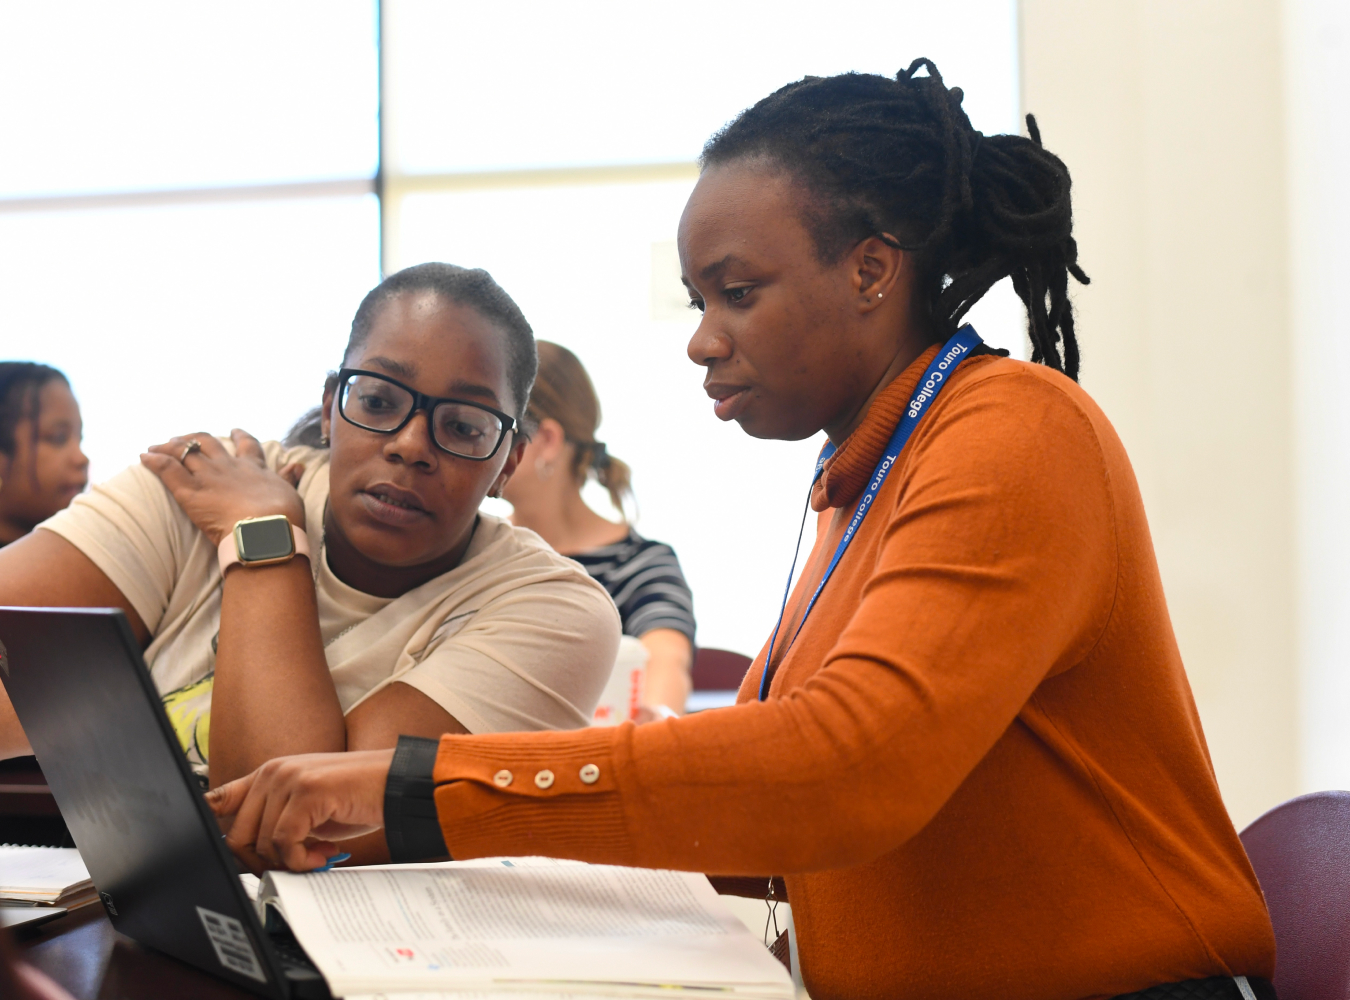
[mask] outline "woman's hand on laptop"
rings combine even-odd
[[[374,832],[383,827],[383,802],[387,775],[395,752],[392,748],[384,750],[310,754],[272,759],[247,776],[208,791],[206,801],[220,819],[233,818],[225,841],[238,858],[256,874],[273,867],[305,872],[325,866],[330,856],[340,852],[335,843]]]

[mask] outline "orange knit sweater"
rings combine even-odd
[[[1080,388],[1048,368],[981,356],[962,364],[920,423],[804,628],[777,667],[767,701],[755,701],[764,655],[755,661],[734,707],[641,727],[443,738],[436,767],[438,814],[452,855],[530,854],[717,873],[786,876],[805,981],[813,997],[1077,998],[1114,995],[1158,983],[1221,974],[1273,975],[1275,942],[1258,885],[1222,803],[1170,624],[1140,496],[1125,452],[1104,415]],[[788,636],[933,350],[928,351],[878,396],[861,426],[830,461],[812,499],[822,518],[819,540],[789,607]],[[598,765],[598,781],[581,780],[586,764]]]

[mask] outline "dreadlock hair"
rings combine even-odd
[[[431,292],[445,301],[471,307],[501,330],[507,346],[508,382],[519,419],[524,417],[539,363],[533,331],[519,307],[486,270],[466,268],[444,263],[430,262],[406,268],[386,278],[365,296],[355,314],[343,356],[344,363],[365,343],[382,308],[390,300],[406,293]],[[284,444],[326,447],[321,430],[321,407],[316,407],[305,414],[285,435]],[[336,389],[337,373],[328,374],[325,391]]]
[[[45,385],[55,379],[68,384],[65,374],[58,369],[34,362],[0,361],[0,453],[13,458],[17,444],[15,436],[18,424],[26,420],[31,421],[33,442],[38,440],[38,422],[41,407],[40,394]]]
[[[893,79],[877,75],[852,73],[829,77],[808,77],[784,87],[746,110],[709,140],[700,156],[703,168],[746,158],[760,158],[787,171],[812,197],[803,217],[823,263],[834,263],[859,242],[873,235],[916,255],[926,307],[941,331],[950,336],[973,304],[1007,275],[1026,308],[1033,359],[1078,379],[1079,352],[1067,290],[1069,274],[1085,285],[1089,279],[1079,267],[1072,229],[1069,173],[1061,159],[1044,149],[1034,116],[1026,115],[1029,136],[984,135],[973,129],[962,107],[963,90],[946,86],[934,62],[920,57]]]

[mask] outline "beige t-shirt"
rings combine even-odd
[[[577,564],[555,553],[534,533],[482,513],[462,564],[396,599],[371,597],[334,577],[323,554],[323,519],[329,492],[328,451],[264,444],[268,466],[274,469],[295,461],[307,467],[297,489],[304,501],[322,638],[328,663],[344,713],[395,680],[412,686],[440,705],[472,733],[586,727],[614,664],[620,635],[620,618],[607,592]],[[221,602],[221,579],[215,550],[155,475],[138,464],[90,490],[41,526],[71,541],[107,575],[139,613],[154,637],[144,656],[183,746],[198,773],[205,773],[209,754],[210,703]]]

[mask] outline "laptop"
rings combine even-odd
[[[10,904],[0,903],[0,928],[16,932],[27,931],[59,918],[69,912],[65,907],[25,904]]]
[[[324,981],[283,926],[266,931],[239,879],[240,871],[170,725],[125,614],[115,609],[0,608],[0,676],[114,928],[126,936],[257,994],[282,1000],[330,997]]]

